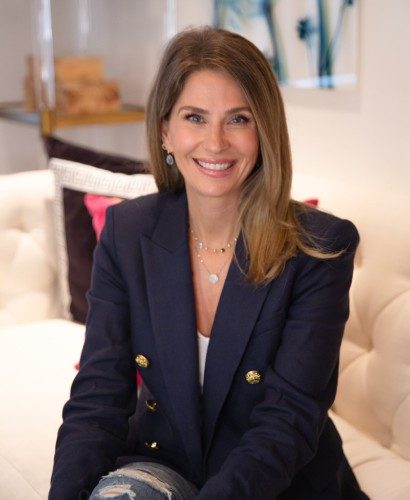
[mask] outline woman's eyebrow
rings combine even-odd
[[[178,113],[185,111],[188,111],[193,113],[204,114],[209,114],[209,111],[205,109],[194,106],[191,106],[187,105],[180,108],[179,107]],[[245,111],[247,112],[251,112],[251,111],[250,107],[246,106],[240,106],[242,107],[237,107],[226,110],[226,114],[232,114]]]
[[[207,110],[194,106],[181,106],[183,107],[179,108],[178,112],[187,111],[200,114],[207,114],[208,112]]]

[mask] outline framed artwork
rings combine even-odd
[[[357,83],[358,47],[358,18],[359,0],[214,0],[214,25],[239,33],[249,39],[258,46],[268,59],[281,85],[304,89],[318,88],[329,89],[354,89]]]

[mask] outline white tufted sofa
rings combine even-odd
[[[317,197],[322,208],[354,221],[361,234],[361,239],[351,296],[352,310],[343,344],[339,390],[332,415],[342,435],[346,453],[362,486],[372,500],[410,500],[410,248],[409,199],[384,192],[377,193],[307,176],[295,176],[294,197],[298,199]],[[54,194],[52,174],[49,170],[0,176],[0,366],[0,500],[46,499],[47,495],[56,432],[61,419],[61,408],[68,395],[83,340],[83,326],[57,318],[60,314],[51,205]]]
[[[58,318],[60,313],[58,291],[57,266],[52,211],[52,202],[54,195],[54,185],[51,171],[45,170],[0,176],[0,416],[0,500],[38,500],[47,498],[57,429],[61,421],[61,409],[68,396],[71,382],[76,372],[74,365],[78,361],[83,339],[84,326]]]
[[[330,181],[307,176],[296,176],[294,184],[294,198],[299,199],[317,196],[321,207],[354,222],[361,236],[351,291],[351,314],[346,328],[342,349],[338,394],[333,410],[332,416],[343,438],[345,451],[362,487],[372,500],[410,500],[410,222],[410,198],[385,191],[369,191],[364,187],[340,185]]]

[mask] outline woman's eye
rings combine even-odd
[[[193,113],[186,115],[185,118],[187,120],[194,123],[201,123],[203,122],[203,118],[201,115]]]
[[[231,123],[236,124],[244,124],[249,123],[250,120],[249,117],[248,117],[244,115],[238,115],[236,116],[235,116],[231,119]]]

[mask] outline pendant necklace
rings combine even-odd
[[[201,264],[202,264],[208,275],[207,278],[210,283],[214,286],[220,279],[221,273],[229,260],[228,257],[223,264],[217,272],[211,272],[208,268],[200,251],[206,251],[210,253],[217,254],[224,254],[228,250],[234,247],[237,241],[237,236],[232,241],[227,243],[224,247],[218,248],[213,248],[206,245],[200,238],[196,236],[192,228],[190,228],[190,232],[195,243],[196,254]]]
[[[208,268],[203,258],[199,252],[197,252],[197,256],[199,260],[202,264],[206,271],[208,275],[207,280],[213,285],[215,285],[220,279],[220,275],[226,264],[227,264],[228,260],[226,260],[217,272],[211,272]]]

